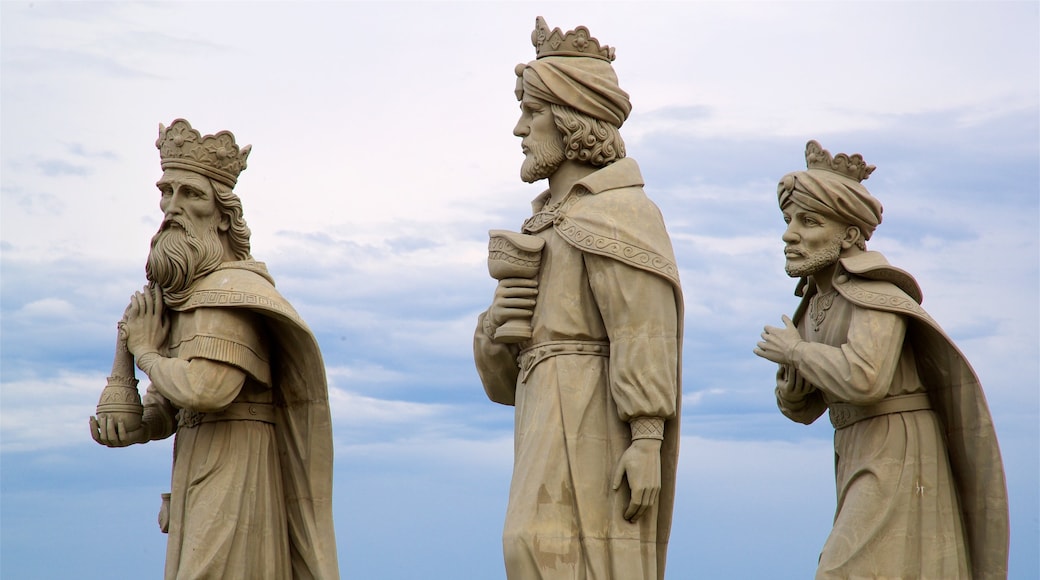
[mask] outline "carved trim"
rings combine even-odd
[[[234,307],[241,306],[256,307],[276,311],[285,315],[295,321],[300,321],[298,314],[291,308],[269,297],[258,294],[239,291],[216,289],[195,291],[182,310],[187,310],[202,307]]]
[[[919,304],[909,297],[897,296],[871,291],[866,288],[854,277],[850,276],[847,282],[834,286],[851,300],[874,307],[881,310],[907,313],[932,322],[931,317]]]
[[[555,223],[555,229],[563,238],[576,247],[588,252],[613,258],[632,266],[658,274],[673,282],[677,287],[679,283],[677,267],[672,261],[658,254],[648,250],[591,232],[580,227],[569,218],[564,216],[557,219]]]

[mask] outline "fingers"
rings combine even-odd
[[[90,432],[93,439],[98,443],[103,445],[105,444],[99,437],[99,427],[98,420],[93,416],[89,417]]]
[[[624,466],[623,462],[619,462],[615,469],[614,474],[612,478],[612,490],[616,491],[620,488],[625,472]]]

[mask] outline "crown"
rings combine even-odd
[[[615,58],[614,48],[606,45],[601,46],[596,38],[591,37],[589,30],[584,26],[580,26],[564,34],[560,28],[550,30],[543,17],[538,15],[532,37],[532,43],[536,49],[536,59],[551,56],[572,56],[596,58],[611,63]]]
[[[216,180],[230,187],[235,187],[239,173],[246,168],[246,160],[251,150],[251,144],[240,149],[236,144],[234,135],[228,131],[221,131],[213,135],[203,136],[184,119],[175,119],[168,128],[160,124],[156,147],[160,150],[161,169],[176,168],[196,172]]]
[[[829,151],[823,149],[821,145],[815,140],[810,140],[806,146],[805,156],[808,169],[821,169],[842,175],[862,183],[877,168],[873,165],[867,165],[860,154],[849,155],[842,153],[832,157]]]

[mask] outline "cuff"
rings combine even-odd
[[[136,364],[141,370],[150,376],[150,370],[162,357],[156,351],[151,351],[142,354],[136,357]]]
[[[664,440],[664,419],[660,417],[635,417],[629,423],[631,431],[631,439],[634,441],[640,439],[649,439]]]

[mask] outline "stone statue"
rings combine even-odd
[[[787,228],[783,236],[787,275],[800,279],[795,294],[803,298],[792,319],[784,316],[783,327],[766,326],[754,353],[779,364],[775,394],[780,411],[792,420],[809,425],[827,410],[834,429],[837,506],[833,529],[823,548],[815,578],[1006,578],[1008,551],[1008,507],[1003,467],[991,419],[978,378],[962,354],[932,318],[921,308],[922,292],[912,275],[890,265],[880,253],[866,250],[865,244],[881,221],[882,206],[861,183],[875,169],[859,155],[832,155],[811,140],[806,147],[807,170],[787,174],[776,191]]]
[[[516,91],[522,113],[513,133],[522,139],[521,178],[529,184],[547,178],[549,188],[533,201],[533,214],[522,226],[523,234],[544,241],[535,260],[537,275],[500,279],[490,308],[479,316],[474,339],[475,364],[490,400],[515,407],[515,458],[503,538],[507,576],[513,580],[592,578],[626,580],[663,578],[671,520],[679,436],[682,295],[672,247],[659,209],[646,197],[638,165],[626,156],[619,129],[631,110],[629,95],[620,88],[612,64],[615,50],[595,40],[584,26],[563,34],[538,17],[532,37],[537,59],[516,67]],[[516,318],[530,322],[530,339],[495,336],[499,329]]]
[[[152,240],[146,267],[148,286],[134,294],[120,324],[120,339],[109,389],[136,385],[124,347],[151,381],[143,397],[143,416],[128,421],[132,402],[113,414],[104,394],[97,417],[90,417],[91,436],[100,444],[115,448],[176,435],[171,490],[160,513],[160,527],[169,534],[164,578],[339,578],[331,505],[333,444],[324,364],[314,336],[289,303],[277,292],[264,264],[250,256],[250,231],[244,220],[241,201],[232,190],[251,148],[239,149],[230,131],[204,137],[181,118],[166,128],[160,125],[158,142],[163,173],[157,184],[164,220]]]

